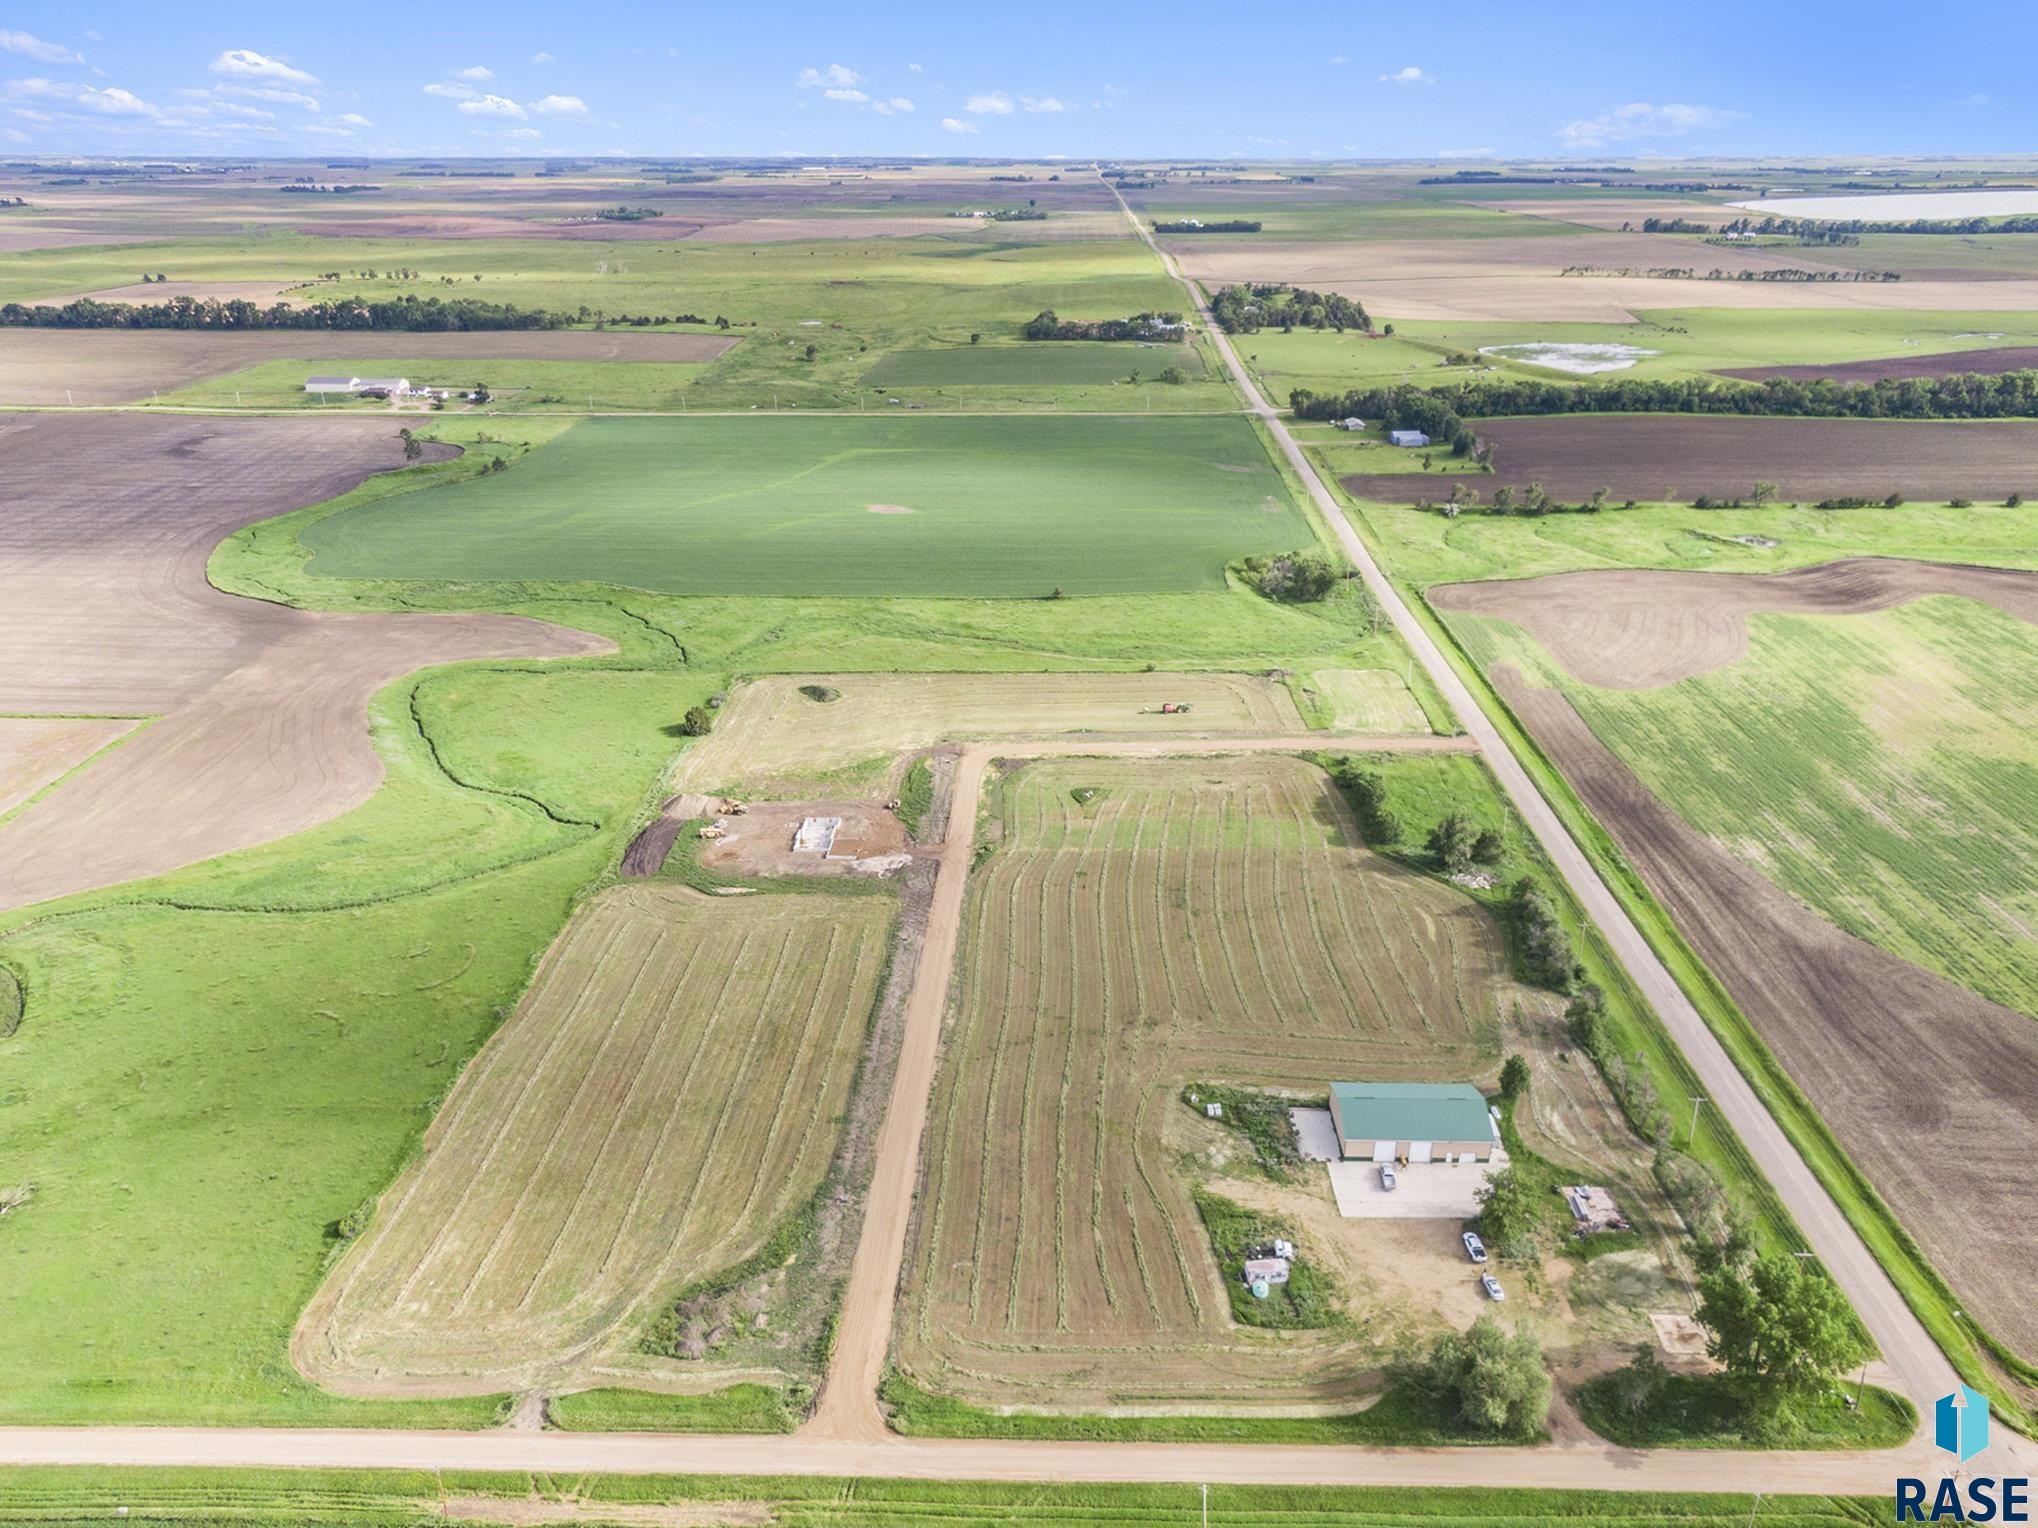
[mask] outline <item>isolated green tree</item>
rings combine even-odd
[[[681,735],[692,737],[703,737],[711,732],[713,725],[713,714],[705,705],[696,705],[685,713],[680,726]]]
[[[1769,1410],[1817,1393],[1839,1373],[1864,1357],[1864,1339],[1838,1287],[1822,1272],[1781,1251],[1751,1262],[1745,1257],[1718,1257],[1699,1280],[1700,1302],[1695,1317],[1708,1333],[1708,1353],[1725,1368],[1730,1385],[1752,1406]]]
[[[1468,870],[1474,862],[1474,852],[1479,836],[1478,830],[1464,814],[1453,810],[1436,823],[1428,836],[1427,847],[1429,853],[1447,873],[1457,874]]]
[[[1518,1261],[1534,1261],[1542,1253],[1542,1208],[1533,1185],[1517,1167],[1511,1165],[1491,1174],[1479,1193],[1481,1208],[1479,1220],[1482,1237],[1503,1256]]]
[[[1526,1440],[1539,1437],[1545,1430],[1553,1386],[1539,1346],[1531,1334],[1508,1335],[1491,1316],[1480,1316],[1465,1333],[1449,1332],[1437,1338],[1425,1369],[1428,1385],[1453,1411],[1461,1423],[1475,1432]]]
[[[1526,1093],[1530,1084],[1530,1068],[1526,1057],[1519,1053],[1510,1053],[1504,1061],[1499,1080],[1502,1096],[1513,1101]]]

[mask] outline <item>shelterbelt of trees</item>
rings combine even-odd
[[[1181,313],[1145,311],[1127,318],[1086,321],[1061,319],[1053,310],[1044,310],[1026,323],[1021,332],[1026,340],[1087,340],[1156,342],[1178,339],[1182,329]]]
[[[1776,378],[1753,384],[1684,380],[1630,379],[1564,384],[1525,380],[1492,382],[1431,389],[1400,385],[1323,395],[1301,388],[1291,393],[1290,408],[1300,420],[1333,420],[1351,416],[1382,420],[1391,429],[1419,429],[1442,441],[1454,438],[1467,418],[1584,413],[1670,413],[1890,419],[1977,419],[2038,418],[2038,370],[1996,374],[1961,374],[1938,378],[1883,379],[1866,385]]]
[[[572,314],[472,299],[405,296],[374,300],[342,300],[297,306],[282,302],[265,307],[249,301],[176,297],[160,304],[110,303],[84,298],[59,306],[34,306],[11,302],[0,307],[0,326],[62,329],[265,330],[454,331],[554,329],[596,317],[586,308]],[[702,322],[692,315],[679,315],[670,321]]]
[[[1211,301],[1211,310],[1218,323],[1229,333],[1253,333],[1265,328],[1303,328],[1370,331],[1373,323],[1359,301],[1336,293],[1323,293],[1277,283],[1273,284],[1233,284],[1220,289]]]

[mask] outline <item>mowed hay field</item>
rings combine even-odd
[[[679,886],[638,884],[603,893],[564,932],[517,1012],[472,1064],[428,1135],[424,1155],[384,1197],[372,1228],[340,1264],[302,1322],[292,1351],[302,1371],[330,1388],[357,1394],[483,1394],[571,1380],[632,1343],[650,1302],[745,1259],[820,1186],[831,1162],[884,961],[892,900],[878,895],[767,895],[716,900]]]
[[[1099,383],[1123,380],[1136,370],[1147,379],[1172,366],[1195,378],[1206,374],[1201,354],[1188,344],[1147,345],[1123,342],[1043,341],[991,346],[975,345],[899,351],[888,355],[862,377],[872,387],[963,386],[1010,384]]]
[[[1234,1326],[1218,1266],[1170,1144],[1179,1086],[1192,1078],[1313,1090],[1338,1077],[1491,1080],[1504,1010],[1527,998],[1511,981],[1500,929],[1470,897],[1359,847],[1332,785],[1317,768],[1288,757],[1134,761],[1075,759],[1028,765],[1001,784],[998,843],[970,890],[960,979],[928,1131],[923,1185],[896,1350],[900,1368],[921,1387],[977,1403],[1047,1410],[1142,1404],[1194,1409],[1356,1404],[1379,1357],[1358,1329],[1275,1332]]]
[[[304,531],[316,576],[489,580],[585,580],[683,594],[1030,596],[1191,591],[1222,588],[1228,560],[1307,545],[1314,537],[1244,418],[857,418],[805,417],[583,420],[504,473],[438,486],[396,502],[351,508]]]
[[[743,684],[733,693],[711,734],[684,753],[675,779],[682,788],[785,795],[800,794],[889,767],[899,754],[941,743],[1084,735],[1195,738],[1217,735],[1300,735],[1305,725],[1287,689],[1256,674],[852,674],[768,676]],[[1189,704],[1188,714],[1161,714],[1167,702]],[[808,690],[833,692],[833,699],[815,699]]]

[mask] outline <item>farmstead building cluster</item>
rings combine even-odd
[[[1364,1083],[1332,1083],[1330,1091],[1330,1107],[1342,1159],[1378,1162],[1489,1162],[1499,1145],[1498,1126],[1483,1095],[1471,1084]]]

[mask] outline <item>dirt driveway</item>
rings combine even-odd
[[[384,774],[366,729],[365,702],[377,688],[417,668],[469,658],[543,658],[609,651],[606,640],[516,617],[316,614],[223,594],[205,581],[206,560],[221,538],[245,524],[342,493],[372,473],[401,465],[401,442],[388,422],[49,415],[0,418],[0,713],[162,717],[0,827],[0,910],[169,870],[321,823],[368,798]]]

